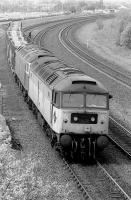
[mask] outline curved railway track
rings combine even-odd
[[[105,64],[105,62],[104,62],[97,57],[97,59],[94,54],[91,54],[94,52],[88,52],[90,51],[86,49],[88,48],[83,48],[81,44],[77,41],[72,38],[75,38],[71,36],[74,35],[71,33],[75,30],[71,30],[74,29],[74,24],[72,25],[65,27],[67,28],[62,29],[59,35],[59,38],[61,42],[65,47],[66,49],[67,47],[69,51],[70,49],[72,53],[74,53],[75,56],[80,56],[78,57],[87,63],[87,64],[91,65],[92,69],[93,67],[97,70],[102,73],[104,73],[105,76],[107,76],[128,88],[131,89],[131,73],[129,72],[128,71],[128,75],[125,71],[123,72],[118,69],[111,68],[109,64]],[[76,24],[75,25],[76,27]]]

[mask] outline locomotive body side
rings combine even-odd
[[[16,57],[15,72],[17,77],[22,85],[23,88],[26,92],[27,93],[29,89],[29,79],[30,69],[33,63],[36,62],[38,61],[36,60],[41,60],[44,55],[45,57],[50,53],[47,51],[39,50],[38,47],[27,44],[29,45],[27,45],[16,50]],[[49,58],[48,59],[49,61]]]
[[[49,125],[51,125],[50,120],[51,122],[51,110],[52,94],[52,90],[39,79],[34,73],[30,72],[29,85],[29,92],[28,94],[30,98],[33,102],[46,121]]]

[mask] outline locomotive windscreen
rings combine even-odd
[[[69,108],[76,108],[74,107],[81,108],[85,107],[90,108],[107,108],[108,106],[108,104],[107,95],[92,94],[80,93],[63,93],[62,100],[62,106],[66,108],[68,107]]]
[[[107,96],[105,95],[91,94],[86,94],[86,107],[93,107],[106,108],[107,106]]]

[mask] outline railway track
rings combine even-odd
[[[131,188],[129,184],[118,175],[116,170],[112,169],[114,168],[106,163],[108,163],[108,161],[103,161],[103,158],[101,157],[97,159],[90,160],[87,160],[87,163],[81,164],[78,160],[73,163],[70,159],[69,162],[67,157],[67,160],[61,151],[60,154],[62,158],[65,169],[67,169],[71,177],[75,182],[78,189],[83,196],[84,199],[95,200],[101,200],[110,199],[110,200],[114,199],[127,200],[131,200]],[[130,171],[128,171],[128,166],[126,169],[124,165],[122,166],[121,167],[121,171],[124,171],[126,175],[130,177]],[[123,154],[124,159],[127,166],[130,161],[127,156],[127,155]],[[123,158],[120,159],[119,152],[119,150],[117,155],[117,149],[114,155],[118,157],[118,159],[121,164],[121,159],[123,160]],[[113,161],[109,162],[109,163],[114,162],[112,159],[114,159],[115,158],[110,158]],[[48,130],[48,136],[52,134],[50,133],[49,135],[49,128]],[[111,149],[113,149],[112,146]]]
[[[117,182],[108,172],[99,161],[95,160],[95,163],[97,164],[90,165],[86,165],[76,164],[78,163],[73,164],[69,163],[63,158],[64,165],[67,170],[69,171],[70,175],[76,183],[77,186],[80,191],[82,192],[84,199],[96,200],[100,200],[111,199],[109,200],[115,199],[126,200],[130,200],[131,198]],[[129,187],[128,190],[130,189]]]
[[[86,62],[89,65],[91,65],[91,67],[96,69],[97,70],[102,73],[121,84],[130,89],[131,89],[131,74],[130,72],[126,73],[125,71],[123,72],[118,69],[111,68],[109,64],[108,65],[97,57],[97,59],[94,53],[86,49],[88,48],[83,48],[81,44],[77,41],[71,38],[75,38],[71,36],[74,35],[71,33],[75,30],[72,30],[72,27],[74,27],[74,23],[73,25],[67,26],[66,28],[62,29],[59,35],[59,38],[61,42],[65,47],[66,49],[67,47],[69,51],[70,49],[72,53],[74,53],[75,56],[79,56],[79,58]],[[75,26],[78,25],[76,22]]]
[[[81,192],[85,200],[88,199],[86,200],[90,199],[88,200],[93,200],[89,193],[87,189],[82,182],[78,176],[68,162],[63,158],[63,162],[65,167],[69,172],[71,176],[74,180],[76,183],[78,188]]]
[[[116,144],[116,146],[117,146],[123,151],[124,151],[127,156],[131,159],[131,131],[127,129],[123,126],[110,116],[110,126],[111,130],[113,130],[116,134],[114,134],[110,133],[109,137],[112,142]],[[116,135],[118,135],[117,133],[119,132],[119,137]]]

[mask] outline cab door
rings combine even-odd
[[[51,120],[52,128],[55,132],[59,133],[60,129],[61,129],[61,118],[62,120],[61,116],[60,101],[60,92],[58,92],[54,91],[53,94],[52,109],[52,113]]]

